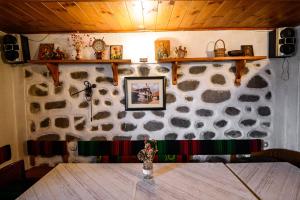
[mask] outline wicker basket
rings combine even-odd
[[[221,39],[220,39],[216,41],[214,47],[214,51],[215,57],[224,57],[225,55],[225,50],[226,52],[225,46],[225,42]],[[218,42],[222,42],[224,47],[225,48],[217,48],[217,44]]]

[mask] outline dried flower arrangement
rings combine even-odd
[[[158,152],[157,143],[155,140],[148,141],[146,138],[144,141],[145,147],[144,145],[144,149],[140,150],[138,154],[137,155],[137,156],[140,161],[147,162],[152,162],[156,153]]]
[[[76,52],[77,53],[75,58],[77,59],[75,60],[79,60],[80,58],[80,54],[81,48],[85,48],[89,46],[89,43],[91,39],[89,34],[80,34],[72,33],[70,37],[69,39],[68,37],[68,41],[72,44],[70,45],[75,48]]]

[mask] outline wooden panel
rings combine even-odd
[[[28,33],[63,32],[116,32],[139,31],[190,30],[213,29],[263,29],[282,26],[295,26],[300,25],[300,14],[298,11],[300,7],[300,1],[296,0],[192,0],[151,0],[147,1],[135,0],[63,0],[59,1],[55,0],[17,0],[13,1],[0,1],[0,30],[10,32]]]

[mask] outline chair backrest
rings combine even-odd
[[[250,154],[254,152],[262,151],[262,140],[256,139],[251,140],[157,140],[158,154],[153,161],[162,162],[167,162],[171,161],[178,162],[187,162],[190,160],[190,156],[195,155],[220,155],[243,154]],[[78,141],[78,155],[83,156],[100,156],[102,157],[100,162],[138,162],[136,155],[140,150],[144,148],[144,141],[137,141],[123,140],[121,141]]]
[[[0,169],[0,188],[11,184],[11,183],[23,181],[25,180],[25,172],[24,161],[22,160],[15,162],[4,167]]]
[[[11,149],[10,145],[6,145],[1,147],[0,148],[0,164],[4,163],[5,162],[10,160],[11,158]]]

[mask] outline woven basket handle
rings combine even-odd
[[[223,44],[225,50],[225,43],[222,39],[218,39],[215,43],[214,48],[214,50],[216,50],[217,44],[220,40]]]

